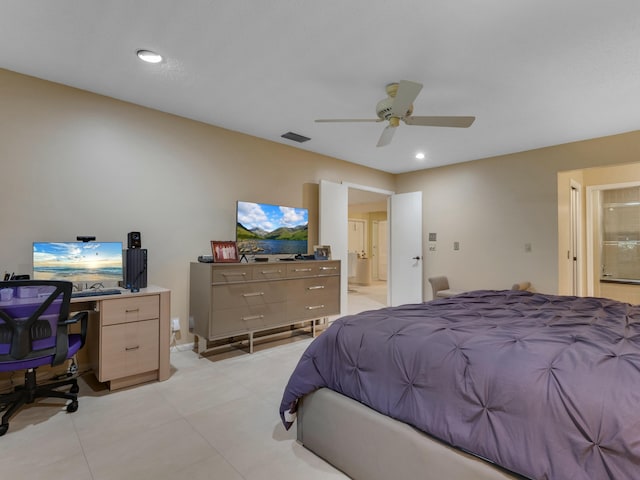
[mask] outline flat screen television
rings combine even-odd
[[[241,201],[237,201],[236,241],[239,253],[247,255],[261,255],[306,254],[308,250],[308,209]]]
[[[65,280],[77,283],[116,283],[123,280],[123,265],[122,242],[33,242],[33,278],[43,280]]]

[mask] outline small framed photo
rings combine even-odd
[[[238,252],[237,245],[235,241],[211,241],[211,244],[213,260],[216,263],[235,263],[239,262]]]
[[[314,258],[317,260],[330,260],[331,258],[331,247],[327,245],[318,245],[314,246]]]

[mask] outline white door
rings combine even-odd
[[[422,280],[423,276],[422,255],[422,192],[411,192],[390,196],[388,205],[389,219],[389,274],[388,305],[393,306],[410,303],[421,303],[423,299]]]
[[[388,211],[389,241],[388,272],[388,305],[398,305],[405,303],[418,303],[422,301],[422,198],[421,191],[390,196]],[[319,242],[324,245],[330,245],[332,250],[332,259],[341,259],[341,314],[347,313],[348,263],[347,257],[348,241],[348,185],[321,180],[319,188]],[[410,258],[419,256],[419,260]]]
[[[572,295],[576,296],[581,295],[582,291],[581,284],[581,275],[579,259],[580,251],[581,225],[581,199],[580,185],[572,181],[570,203],[570,250],[568,253],[572,266],[572,273],[571,277],[572,285]]]
[[[348,262],[347,252],[348,248],[348,189],[345,185],[321,180],[319,187],[319,244],[331,246],[331,259],[341,260],[341,277],[340,310],[342,315],[347,314]]]

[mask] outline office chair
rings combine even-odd
[[[40,385],[36,384],[36,368],[45,365],[57,366],[63,363],[74,355],[85,344],[88,312],[79,312],[69,319],[69,312],[72,288],[72,282],[57,281],[23,280],[17,281],[0,282],[0,372],[25,370],[24,385],[18,385],[13,392],[0,395],[0,413],[4,412],[0,425],[0,436],[5,434],[9,427],[9,420],[23,405],[32,403],[38,398],[53,397],[71,400],[66,407],[67,412],[75,412],[78,407],[77,394],[79,390],[76,378],[62,380]],[[80,322],[80,333],[68,334],[68,325]],[[71,389],[67,393],[56,389],[70,385]]]

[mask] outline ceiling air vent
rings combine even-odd
[[[307,141],[311,139],[308,137],[291,132],[288,132],[280,136],[283,138],[294,141],[300,143],[306,142]]]

